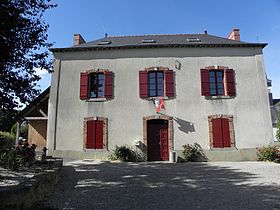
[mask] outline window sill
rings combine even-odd
[[[82,150],[85,152],[103,152],[108,150],[104,148],[102,149],[89,149],[83,148]]]
[[[107,99],[105,98],[92,98],[85,100],[88,102],[100,102],[107,101]]]
[[[208,150],[213,151],[235,151],[239,150],[235,147],[229,147],[227,148],[211,148]]]
[[[163,98],[163,100],[165,100],[172,99],[166,96],[162,97],[163,96],[159,96],[157,97],[151,97],[145,98],[146,100],[151,101],[157,98],[160,99],[158,98]]]
[[[230,99],[235,97],[231,96],[219,95],[221,96],[205,96],[205,99],[210,100],[215,100],[226,99]]]

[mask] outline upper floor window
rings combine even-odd
[[[224,68],[216,69],[208,68],[210,69],[202,69],[200,70],[201,74],[201,95],[206,96],[234,96],[236,95],[235,84],[235,75],[233,70],[231,69]]]
[[[163,85],[164,79],[164,73],[161,71],[156,71],[152,72],[149,72],[149,96],[152,97],[163,96],[164,84]]]
[[[209,71],[210,90],[210,95],[224,95],[224,72],[222,71]]]
[[[149,68],[142,71],[139,71],[139,94],[141,98],[158,97],[162,96],[165,97],[174,97],[174,73],[173,71],[166,68],[161,67],[155,68]]]
[[[89,76],[89,82],[90,96],[88,97],[93,98],[103,98],[104,96],[104,88],[105,78],[104,73],[91,73]]]
[[[80,75],[80,99],[82,100],[86,100],[91,98],[96,99],[98,98],[111,99],[113,98],[113,74],[111,71],[105,70],[104,71],[98,72],[82,72]]]

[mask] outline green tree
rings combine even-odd
[[[21,103],[28,103],[34,99],[39,94],[39,90],[37,87],[37,83],[40,78],[39,76],[35,74],[35,69],[46,69],[51,73],[51,63],[48,58],[49,54],[48,48],[52,46],[52,44],[47,42],[47,30],[49,26],[41,19],[45,11],[56,6],[49,2],[52,0],[0,0],[0,74],[1,78],[0,83],[0,130],[9,130],[13,123],[12,117],[16,116],[16,111],[13,110]]]

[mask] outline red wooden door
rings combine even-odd
[[[167,160],[169,159],[168,140],[168,121],[164,120],[149,120],[147,126],[147,144],[148,160],[151,161]]]
[[[160,142],[161,158],[163,160],[169,160],[169,156],[168,141],[168,130],[167,128],[164,128],[160,129]]]

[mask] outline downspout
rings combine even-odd
[[[57,82],[56,95],[56,99],[55,114],[54,130],[54,139],[53,150],[56,150],[56,145],[57,129],[57,124],[58,110],[59,94],[60,81],[61,65],[61,54],[59,54],[59,61],[58,76]]]

